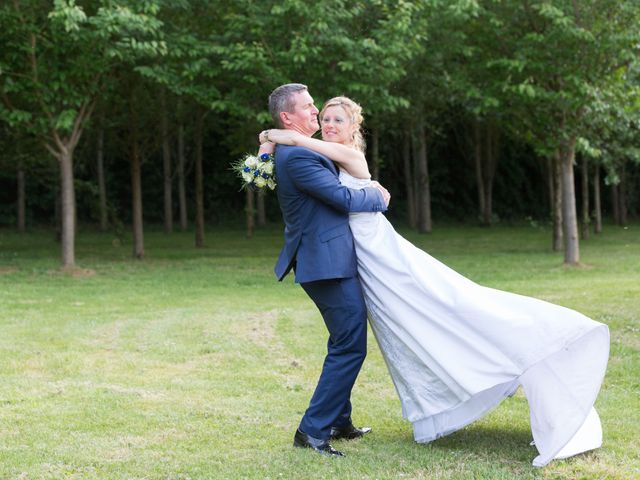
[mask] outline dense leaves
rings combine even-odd
[[[5,205],[14,202],[17,166],[26,172],[29,208],[45,197],[50,206],[29,215],[35,222],[53,214],[56,192],[42,192],[42,179],[43,146],[57,158],[80,142],[75,158],[76,188],[80,187],[78,212],[82,221],[94,221],[97,202],[92,199],[96,137],[106,133],[107,192],[112,225],[131,220],[127,178],[133,131],[140,151],[146,219],[161,222],[162,182],[160,145],[164,145],[166,185],[166,156],[185,157],[185,175],[204,174],[204,192],[187,182],[186,200],[203,198],[207,224],[242,212],[245,200],[227,166],[242,153],[256,148],[256,133],[271,124],[265,101],[272,88],[286,82],[305,82],[318,103],[337,95],[350,95],[364,106],[374,169],[394,193],[393,217],[412,211],[412,178],[428,165],[430,178],[421,178],[422,189],[429,187],[434,219],[472,218],[478,213],[486,224],[499,220],[531,217],[546,220],[551,210],[546,159],[558,157],[570,168],[576,155],[604,168],[606,185],[624,185],[625,204],[632,215],[638,194],[639,87],[640,1],[510,0],[418,0],[327,0],[319,3],[300,0],[98,0],[12,1],[0,5],[0,117],[2,121],[0,173]],[[0,221],[7,224],[16,217],[6,205],[0,212]],[[278,218],[277,206],[266,199],[266,217]],[[406,164],[406,145],[413,160]]]

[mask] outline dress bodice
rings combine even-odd
[[[377,217],[381,215],[380,212],[351,212],[349,216],[353,234],[365,235],[367,231],[373,231],[375,228],[374,223]],[[371,186],[371,179],[363,179],[354,177],[346,172],[341,170],[339,173],[339,180],[342,185],[352,189],[359,190]],[[361,227],[356,229],[356,225]]]
[[[356,189],[361,189],[367,187],[371,184],[371,179],[364,179],[356,178],[345,172],[341,170],[339,174],[339,179],[341,184],[349,188]]]

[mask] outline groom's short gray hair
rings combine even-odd
[[[301,91],[308,90],[307,86],[299,83],[289,83],[277,87],[269,96],[269,111],[276,126],[282,129],[283,125],[279,114],[282,112],[293,112],[295,105],[293,94]]]

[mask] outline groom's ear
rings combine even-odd
[[[279,114],[281,122],[284,127],[292,125],[291,124],[291,119],[290,121],[288,112],[280,112]]]

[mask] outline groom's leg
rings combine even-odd
[[[330,335],[328,343],[328,351],[316,389],[300,425],[302,431],[316,438],[329,439],[331,427],[344,423],[350,415],[351,410],[350,397],[351,391],[366,355],[367,333],[366,309],[358,277],[353,278],[328,280],[301,284],[305,291],[313,300],[321,312]]]

